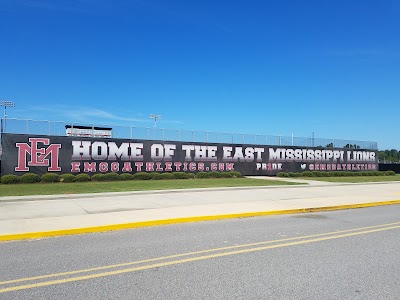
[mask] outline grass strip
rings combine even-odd
[[[256,186],[294,185],[299,183],[280,181],[256,179],[244,178],[220,178],[216,179],[198,179],[154,180],[117,181],[113,182],[86,182],[64,183],[45,183],[23,184],[0,184],[0,196],[14,196],[37,195],[70,194],[91,193],[112,192],[135,191],[158,190],[180,189],[199,188],[237,187]]]

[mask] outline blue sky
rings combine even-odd
[[[164,115],[157,127],[167,128],[279,135],[311,136],[314,131],[316,137],[377,141],[380,149],[393,148],[400,149],[398,122],[400,107],[400,2],[396,0],[370,1],[330,1],[326,0],[270,1],[239,1],[83,0],[0,0],[0,99],[15,101],[17,106],[9,110],[9,117],[51,120],[77,121],[149,127],[153,126],[148,114],[155,113]]]

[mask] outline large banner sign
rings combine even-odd
[[[9,174],[21,175],[28,172],[35,173],[40,175],[49,172],[78,174],[83,173],[91,174],[112,172],[121,173],[154,172],[183,172],[238,171],[243,175],[275,175],[280,172],[323,171],[361,171],[378,169],[378,158],[377,151],[354,149],[251,145],[161,141],[96,138],[49,136],[22,135],[18,134],[3,134],[2,141],[2,175]]]

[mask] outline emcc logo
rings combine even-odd
[[[59,166],[59,149],[61,148],[61,144],[50,144],[50,139],[42,138],[29,138],[29,143],[16,143],[16,147],[18,148],[18,165],[15,169],[15,171],[28,171],[31,169],[28,167],[48,167],[46,170],[56,172],[62,170]],[[48,147],[42,147],[43,145]],[[29,159],[28,155],[30,156],[30,161]]]

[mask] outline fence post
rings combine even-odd
[[[315,145],[315,136],[313,131],[312,133],[312,147],[316,146]]]

